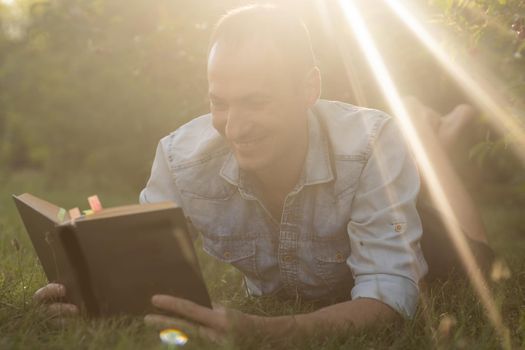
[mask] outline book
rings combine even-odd
[[[49,282],[56,282],[66,286],[66,300],[77,305],[90,316],[141,315],[155,311],[150,301],[153,294],[166,294],[188,299],[211,309],[210,300],[187,227],[183,211],[172,202],[130,205],[99,210],[91,215],[71,218],[65,209],[26,193],[13,197],[27,232]]]

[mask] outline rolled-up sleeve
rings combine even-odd
[[[355,277],[352,299],[361,298],[371,298],[379,300],[388,305],[405,317],[412,318],[415,312],[419,294],[418,282],[428,270],[419,243],[422,232],[421,223],[416,208],[416,201],[420,185],[418,173],[414,162],[393,119],[387,119],[378,129],[376,137],[372,137],[370,155],[362,172],[352,207],[351,219],[347,226],[351,247],[351,253],[347,261]]]
[[[164,143],[165,139],[162,139],[158,144],[151,171],[151,174],[146,186],[141,192],[139,198],[140,203],[151,203],[167,201],[172,201],[176,203],[180,203],[178,194],[172,174],[170,170],[168,161],[164,147]]]

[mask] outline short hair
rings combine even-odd
[[[216,42],[222,42],[233,47],[239,47],[246,43],[258,40],[262,42],[266,41],[273,44],[283,55],[284,62],[289,64],[290,72],[296,77],[302,76],[316,66],[315,59],[308,30],[303,21],[292,13],[274,5],[264,4],[255,4],[232,9],[217,22],[210,39],[208,50],[208,55]]]

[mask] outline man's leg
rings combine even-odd
[[[457,142],[469,129],[475,117],[475,109],[468,105],[460,105],[445,116],[440,115],[414,98],[407,98],[405,102],[414,123],[424,145],[426,153],[441,183],[444,192],[472,251],[481,269],[485,271],[489,269],[493,258],[492,250],[488,247],[485,228],[475,204],[452,165],[447,153],[454,152]],[[454,246],[446,231],[446,227],[440,214],[440,205],[432,200],[429,189],[437,184],[430,183],[423,177],[423,184],[418,206],[423,226],[422,248],[429,265],[429,277],[445,277],[452,269],[461,269],[462,264]]]

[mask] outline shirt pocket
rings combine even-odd
[[[217,201],[217,202],[226,201],[232,197],[237,190],[237,187],[229,183],[218,174],[218,169],[215,169],[223,162],[217,159],[206,161],[189,167],[173,170],[174,181],[182,196],[186,199],[195,199]],[[215,164],[218,160],[220,164]]]
[[[236,206],[231,199],[235,193],[235,188],[227,186],[218,186],[209,191],[205,188],[191,187],[187,186],[189,188],[180,190],[184,212],[190,218],[192,223],[196,230],[204,234],[208,232],[215,232],[216,236],[225,235],[230,235],[234,223],[242,220],[235,211]]]
[[[224,237],[211,234],[203,234],[203,250],[210,255],[223,262],[231,264],[249,278],[259,278],[256,265],[256,237],[243,236],[239,237],[232,236]]]
[[[347,240],[343,239],[336,239],[332,240],[314,240],[312,243],[312,251],[314,258],[315,270],[317,274],[330,290],[335,292],[338,286],[342,284],[346,284],[353,279],[351,270],[346,262],[346,261],[350,254],[350,246]]]

